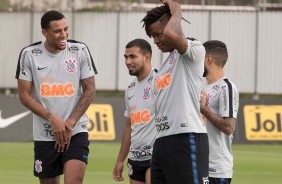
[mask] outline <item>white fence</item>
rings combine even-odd
[[[191,10],[183,12],[183,16],[193,24],[189,24],[183,21],[182,25],[186,36],[193,37],[203,42],[212,39],[216,39],[226,42],[229,52],[229,59],[225,68],[225,73],[231,80],[235,82],[238,88],[241,93],[276,94],[282,94],[282,81],[280,77],[280,71],[282,67],[282,63],[279,56],[282,49],[280,45],[282,42],[282,12],[231,11],[224,11],[206,10],[194,11]],[[125,67],[123,55],[125,45],[134,38],[143,38],[149,41],[153,48],[153,64],[156,68],[160,65],[163,55],[153,43],[153,40],[147,36],[140,20],[145,16],[145,12],[113,12],[109,13],[77,12],[73,14],[67,12],[65,14],[69,23],[70,31],[70,39],[74,39],[86,43],[90,49],[99,73],[96,77],[96,84],[97,90],[124,90],[132,79],[128,74],[127,68]],[[22,48],[34,42],[44,39],[41,33],[40,23],[41,13],[21,12],[23,13],[0,13],[0,22],[1,26],[0,33],[0,64],[1,68],[0,77],[0,88],[16,88],[16,84],[15,75],[18,56]]]

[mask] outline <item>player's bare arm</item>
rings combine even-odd
[[[178,3],[171,0],[164,0],[162,1],[165,5],[169,6],[171,14],[172,15],[167,24],[164,30],[164,36],[165,40],[175,48],[180,54],[184,54],[186,51],[188,47],[187,39],[185,37],[183,33],[181,25],[182,15],[182,11],[180,6]]]
[[[44,107],[36,100],[31,96],[32,82],[30,81],[20,80],[19,78],[18,83],[18,92],[19,98],[23,105],[37,115],[47,120],[51,123],[54,136],[56,143],[62,147],[66,144],[67,140],[67,137],[65,129],[65,121],[60,118],[54,114],[52,113]]]
[[[67,128],[67,139],[66,150],[68,150],[70,143],[71,137],[73,132],[72,129],[80,118],[85,113],[89,106],[92,102],[94,98],[96,89],[95,86],[95,81],[94,77],[95,76],[84,79],[81,80],[81,84],[83,92],[83,94],[79,100],[76,106],[74,111],[67,120],[66,119],[67,125],[71,128]]]
[[[70,116],[67,121],[68,124],[72,127],[74,127],[76,123],[86,111],[93,100],[95,95],[95,89],[96,91],[95,85],[95,81],[94,77],[88,77],[90,78],[83,79],[81,80],[81,84],[83,92],[83,94],[79,100],[76,106],[74,111]]]
[[[235,118],[225,118],[221,117],[218,115],[212,112],[209,108],[209,107],[202,104],[201,105],[201,109],[200,107],[201,112],[206,118],[210,120],[211,123],[221,131],[227,135],[231,135],[233,132],[235,128],[236,120]]]
[[[124,179],[122,175],[123,170],[124,162],[129,152],[131,141],[131,134],[132,130],[131,127],[131,123],[130,118],[127,118],[126,126],[124,132],[121,147],[119,153],[114,170],[113,171],[113,179],[117,181],[123,181]]]

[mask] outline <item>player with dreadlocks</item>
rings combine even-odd
[[[153,150],[151,169],[151,184],[208,184],[208,162],[209,152],[207,131],[200,112],[200,105],[202,78],[204,71],[205,47],[198,41],[184,36],[181,25],[182,13],[180,5],[172,0],[163,0],[163,6],[157,7],[149,11],[143,19],[145,30],[148,36],[153,37],[155,45],[163,52],[169,52],[168,56],[161,64],[156,80],[156,114],[155,123],[157,131],[157,135]]]

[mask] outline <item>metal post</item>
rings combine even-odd
[[[72,24],[72,38],[75,39],[75,0],[71,0],[71,10]]]
[[[120,38],[120,11],[118,11],[117,14],[117,28],[116,37],[117,41],[116,46],[116,63],[115,61],[116,65],[115,67],[116,69],[115,86],[115,90],[118,91],[118,87],[119,79],[120,78],[119,75],[120,75],[119,72],[119,68],[117,60],[118,62],[119,60],[119,52],[120,40],[119,42]]]
[[[254,92],[253,99],[255,100],[259,100],[258,87],[258,51],[259,47],[258,49],[259,41],[259,14],[260,8],[259,1],[261,0],[257,0],[256,11],[256,21],[255,25],[256,29],[255,34],[255,63],[254,80]]]
[[[34,42],[33,35],[34,37],[34,0],[31,0],[30,3],[31,3],[30,6],[30,19],[31,23],[30,26],[30,44]]]

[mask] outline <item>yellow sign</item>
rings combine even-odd
[[[282,130],[281,121],[282,109],[282,105],[245,105],[243,111],[244,111],[244,115],[245,131],[247,140],[261,140],[265,141],[272,140],[282,140]]]
[[[87,126],[89,133],[89,140],[114,140],[115,138],[115,132],[114,119],[112,106],[108,104],[91,104],[88,109],[86,113],[89,119],[88,128]]]

